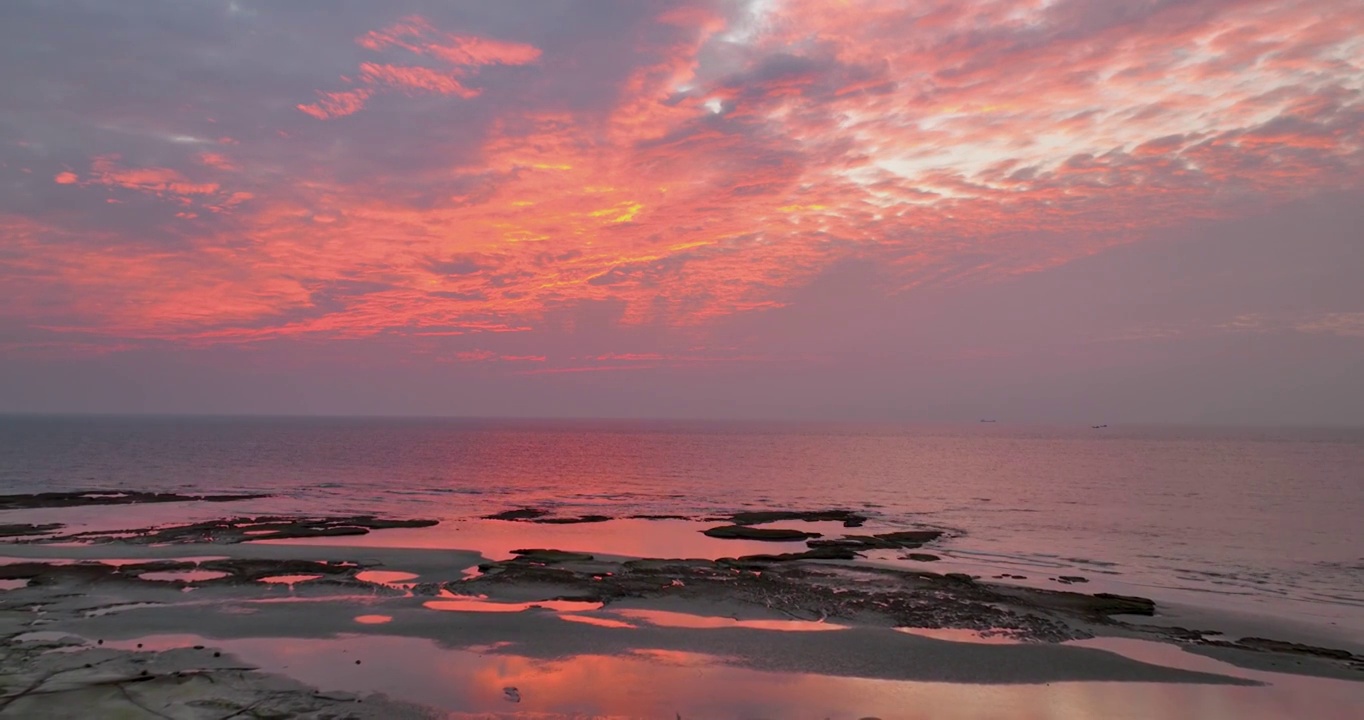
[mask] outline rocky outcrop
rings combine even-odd
[[[142,529],[131,533],[96,531],[44,538],[43,541],[80,541],[96,543],[119,543],[140,545],[155,544],[194,544],[201,543],[234,544],[249,541],[363,535],[375,530],[402,528],[417,528],[435,526],[440,521],[421,519],[387,519],[369,515],[363,516],[329,517],[270,516],[229,518],[167,527]]]
[[[754,525],[785,521],[824,522],[842,522],[845,527],[860,527],[868,518],[852,511],[837,509],[833,510],[807,511],[745,511],[732,514],[727,519],[735,525]]]
[[[537,519],[548,515],[550,511],[538,508],[519,508],[489,515],[485,515],[482,519],[492,520],[515,521],[521,521]]]
[[[813,540],[807,543],[811,548],[828,547],[835,547],[861,551],[883,549],[916,549],[942,536],[944,532],[937,530],[913,530],[869,535],[849,535],[840,538]]]
[[[760,528],[743,525],[728,525],[715,527],[704,530],[703,534],[713,538],[728,539],[738,539],[779,542],[799,541],[822,536],[818,533],[808,532],[799,530],[774,528]]]
[[[85,490],[81,491],[47,492],[40,493],[0,495],[0,510],[68,507],[94,505],[115,505],[178,502],[222,502],[241,501],[266,498],[268,494],[239,494],[187,495],[165,492],[151,492],[112,490]]]

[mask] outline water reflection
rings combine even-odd
[[[458,612],[502,613],[513,613],[536,609],[558,612],[577,612],[597,610],[604,605],[599,602],[570,601],[562,600],[545,600],[530,602],[503,602],[491,600],[484,596],[460,596],[442,592],[442,599],[423,602],[423,607],[434,610]]]
[[[938,628],[897,627],[896,631],[923,637],[954,642],[998,645],[1017,644],[1021,642],[1009,636],[1002,631],[980,631],[968,629]]]
[[[661,610],[631,609],[614,610],[615,614],[631,619],[640,620],[655,626],[696,629],[743,628],[782,631],[827,631],[848,629],[844,626],[825,622],[796,620],[739,619],[732,617],[708,616]]]
[[[638,626],[619,620],[592,615],[566,614],[557,615],[561,620],[591,625],[608,628],[623,629],[637,629]]]
[[[318,579],[323,576],[315,574],[293,574],[291,575],[285,575],[271,576],[259,578],[259,582],[270,584],[281,584],[289,586],[291,589],[296,584],[310,581]]]
[[[417,574],[399,571],[368,570],[357,573],[356,578],[361,581],[403,589],[408,589],[418,577]]]
[[[140,639],[149,650],[206,644],[223,648],[245,662],[288,675],[325,690],[380,693],[467,716],[532,717],[608,716],[639,718],[894,718],[906,720],[1012,719],[1035,720],[1185,720],[1267,720],[1287,717],[1331,720],[1353,718],[1364,697],[1364,684],[1277,675],[1275,685],[1253,687],[1187,684],[1061,682],[1035,685],[979,685],[892,681],[751,670],[727,666],[715,655],[650,649],[622,656],[581,655],[557,661],[493,653],[496,647],[454,651],[423,639],[382,636],[346,636],[329,639],[266,639],[208,640],[183,634]],[[512,708],[504,697],[504,688],[517,687],[521,702]],[[1218,673],[1244,673],[1217,661],[1199,658],[1198,663],[1213,663]]]
[[[800,551],[805,549],[805,542],[772,542],[713,538],[703,535],[700,531],[724,523],[671,520],[618,519],[605,522],[563,525],[481,520],[445,523],[428,528],[387,530],[362,536],[328,537],[259,541],[266,544],[453,549],[476,551],[493,560],[512,559],[516,549],[535,547],[622,557],[712,559],[764,553]],[[848,531],[837,523],[811,523],[787,522],[771,526],[818,532],[833,537]]]
[[[154,581],[175,582],[173,581],[195,582],[219,579],[228,577],[229,573],[219,571],[201,570],[184,570],[180,571],[146,572],[138,575],[139,579]]]

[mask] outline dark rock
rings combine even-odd
[[[353,525],[370,530],[395,529],[405,529],[431,527],[439,524],[439,520],[429,519],[385,519],[372,516],[359,516],[347,519]]]
[[[532,519],[531,522],[543,524],[568,524],[591,523],[605,522],[613,519],[609,516],[597,515],[584,515],[586,516],[568,517],[547,517]]]
[[[1314,656],[1339,660],[1353,660],[1357,658],[1353,653],[1343,650],[1319,647],[1296,643],[1256,637],[1247,637],[1232,645],[1261,651]]]
[[[0,510],[82,506],[89,505],[111,505],[197,501],[202,502],[227,502],[265,498],[270,495],[261,494],[184,495],[173,493],[109,490],[85,490],[79,491],[0,495]]]
[[[1108,593],[1100,593],[1092,596],[1094,598],[1093,607],[1095,611],[1105,615],[1128,614],[1151,616],[1155,616],[1155,602],[1149,599],[1133,596],[1127,596]]]
[[[849,535],[841,538],[818,540],[813,540],[807,543],[811,547],[840,547],[858,550],[893,549],[916,549],[940,537],[944,532],[935,530],[917,530],[885,533],[868,536],[864,535]]]
[[[110,542],[133,544],[177,544],[210,543],[232,544],[256,540],[364,535],[372,530],[429,527],[439,523],[435,520],[413,519],[385,519],[367,516],[331,517],[271,516],[230,518],[166,527],[145,529],[130,537],[122,533],[89,532],[50,538],[43,541],[59,541],[80,540],[99,543]]]
[[[962,573],[947,573],[942,577],[953,581],[967,584],[971,584],[975,582],[974,578],[968,574]]]
[[[287,559],[259,559],[240,558],[236,559],[211,560],[202,562],[197,566],[201,569],[227,573],[231,577],[209,582],[254,581],[262,578],[283,575],[318,575],[334,578],[348,578],[360,568],[352,563]]]
[[[575,598],[607,603],[627,598],[674,597],[685,601],[712,599],[749,603],[799,618],[860,618],[875,614],[903,627],[956,627],[1001,629],[1019,638],[1055,641],[1088,637],[1083,631],[1069,627],[1056,616],[1079,613],[1041,612],[1031,598],[1011,597],[990,586],[950,579],[931,573],[878,568],[838,566],[807,562],[811,558],[792,553],[785,555],[760,555],[717,561],[682,559],[649,559],[611,563],[598,560],[591,569],[575,569],[571,565],[547,566],[513,560],[493,564],[493,572],[448,584],[445,588],[458,594],[482,594],[486,588],[554,585],[557,598]],[[849,571],[854,572],[858,580],[849,584]],[[615,566],[607,573],[602,566]]]
[[[940,557],[935,555],[924,553],[909,553],[903,558],[910,560],[922,562],[930,562],[939,561]]]
[[[706,536],[723,539],[742,539],[779,542],[805,540],[809,538],[819,538],[820,534],[791,529],[758,528],[741,525],[730,525],[711,528],[703,531]]]
[[[814,522],[827,521],[842,522],[847,527],[857,527],[862,525],[868,518],[848,510],[823,510],[821,511],[748,511],[735,513],[729,516],[728,520],[737,525],[750,525],[765,524],[782,521],[801,521]]]
[[[854,551],[843,548],[820,548],[795,553],[773,554],[762,554],[743,556],[736,559],[723,558],[716,562],[722,564],[744,567],[779,562],[787,562],[803,560],[855,560],[858,556]]]
[[[510,551],[517,556],[517,560],[536,563],[549,564],[568,562],[581,562],[592,561],[595,557],[589,554],[551,549],[519,549]]]
[[[65,526],[60,523],[38,524],[31,524],[21,523],[19,524],[0,524],[0,537],[17,537],[49,534]]]
[[[1080,576],[1059,576],[1056,580],[1062,583],[1068,584],[1079,583],[1087,583],[1088,579]]]
[[[144,573],[155,572],[180,572],[193,570],[197,567],[197,563],[188,561],[166,560],[161,560],[141,563],[122,565],[116,568],[116,572],[130,576],[139,576]]]
[[[549,514],[549,511],[537,508],[518,508],[520,509],[509,510],[486,516],[482,519],[495,520],[513,521],[530,520],[543,517]]]
[[[1155,604],[1151,599],[1105,593],[1090,595],[1067,591],[1036,589],[1032,588],[995,586],[995,590],[1001,595],[1014,598],[1035,607],[1064,612],[1096,620],[1107,620],[1109,616],[1127,614],[1150,616],[1155,615]]]
[[[933,530],[914,530],[877,534],[873,536],[877,539],[897,543],[902,547],[908,548],[912,546],[917,547],[937,539],[943,535],[943,531]]]

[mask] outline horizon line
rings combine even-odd
[[[0,409],[0,418],[42,418],[211,419],[272,420],[438,420],[472,422],[584,422],[697,423],[736,424],[955,426],[1065,427],[1088,429],[1126,429],[1168,427],[1192,427],[1210,429],[1239,429],[1364,430],[1364,424],[1284,422],[1214,422],[1191,420],[1099,420],[1097,426],[1088,422],[1052,420],[1012,420],[996,417],[979,418],[974,420],[954,419],[929,420],[880,418],[873,419],[787,417],[737,417],[729,418],[686,416],[622,416],[402,414],[396,413],[288,413],[266,412],[122,411],[33,411]]]

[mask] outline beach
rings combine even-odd
[[[2,549],[0,717],[122,717],[225,718],[229,717],[1054,718],[1350,717],[1364,699],[1364,646],[1268,618],[1250,626],[1208,611],[1190,628],[1171,623],[1171,611],[1149,598],[1103,592],[1102,577],[1021,578],[953,572],[940,553],[953,542],[943,529],[898,526],[849,509],[737,511],[723,516],[622,517],[567,515],[531,506],[457,519],[245,514],[269,497],[70,492],[2,497],[6,544]],[[5,524],[42,510],[42,524]],[[129,522],[149,516],[162,521],[142,526]]]

